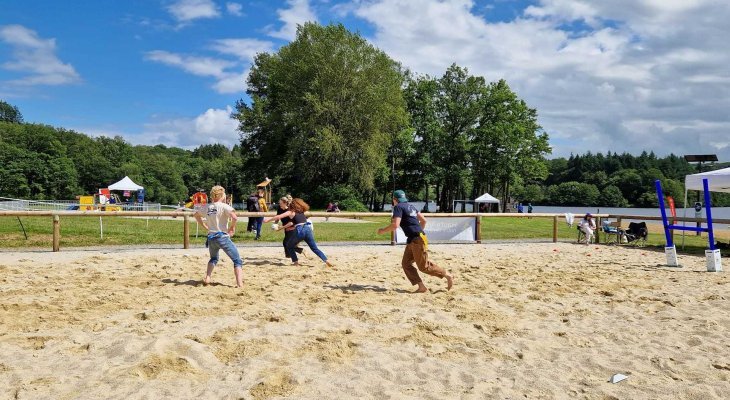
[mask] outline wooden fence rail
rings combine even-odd
[[[75,217],[183,217],[183,248],[188,249],[190,245],[190,220],[193,215],[191,211],[109,211],[105,212],[97,211],[0,211],[0,217],[19,217],[23,216],[52,217],[53,229],[53,235],[52,250],[57,253],[60,249],[61,227],[60,220],[62,216]],[[564,213],[459,213],[428,213],[427,218],[462,217],[475,218],[475,235],[474,240],[477,244],[482,242],[481,231],[481,223],[483,218],[547,218],[552,219],[552,241],[557,242],[559,221],[564,217]],[[336,217],[345,218],[390,217],[391,213],[364,212],[366,213],[348,212],[329,213],[325,212],[306,212],[308,217]],[[602,218],[616,219],[620,222],[624,220],[638,220],[661,221],[661,217],[630,215],[604,214],[592,214],[596,219],[596,224],[600,228]],[[236,212],[238,217],[268,217],[276,215],[272,212]],[[702,218],[688,218],[678,217],[673,220],[680,222],[707,222]],[[730,219],[714,219],[712,223],[725,224],[730,224]],[[600,229],[596,229],[596,242],[600,242]],[[390,235],[391,244],[395,244],[395,232]],[[578,219],[581,214],[575,214]]]

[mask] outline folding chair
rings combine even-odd
[[[609,244],[613,243],[616,244],[620,244],[621,240],[625,233],[620,227],[620,224],[616,221],[611,221],[603,220],[601,230],[606,234],[606,243]]]
[[[648,236],[648,230],[647,226],[645,222],[631,222],[628,228],[625,232],[625,236],[629,244],[638,245],[644,245]]]

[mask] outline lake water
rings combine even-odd
[[[536,205],[532,207],[534,213],[572,213],[577,217],[589,213],[594,213],[648,216],[657,217],[661,216],[659,208],[625,208],[603,207],[573,207],[551,206],[542,206]],[[730,207],[712,207],[712,213],[713,219],[730,219]],[[695,212],[694,208],[687,208],[686,213],[686,217],[691,218],[695,217]],[[676,208],[677,217],[685,216],[684,212],[684,208]],[[420,210],[424,207],[425,202],[411,202]],[[429,202],[429,210],[433,213],[436,208],[436,202]],[[720,224],[714,224],[714,228],[721,229],[730,227],[730,225]],[[466,212],[472,212],[472,205],[466,204]],[[703,207],[700,218],[705,218],[705,210]],[[391,207],[389,204],[385,206],[385,211],[390,211]],[[669,209],[667,209],[667,216],[670,215]],[[525,213],[528,208],[524,205]],[[457,205],[457,210],[462,210]],[[690,226],[691,222],[686,224]],[[655,222],[660,223],[660,221]]]

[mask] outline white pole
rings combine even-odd
[[[99,219],[100,225],[100,239],[104,240],[103,239],[103,225],[102,218],[100,215]]]

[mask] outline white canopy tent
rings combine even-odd
[[[109,190],[132,191],[136,191],[144,189],[143,187],[134,183],[127,175],[123,179],[113,184],[108,186]]]
[[[487,203],[498,204],[501,202],[500,201],[488,193],[485,193],[473,201],[476,203]]]
[[[700,191],[704,190],[703,185],[703,179],[708,179],[708,188],[710,192],[730,192],[730,168],[725,168],[717,170],[688,175],[685,178],[684,212],[682,216],[686,217],[688,194],[688,190],[696,190]],[[685,231],[682,231],[682,245],[684,248],[684,243]],[[683,221],[683,226],[686,224]]]
[[[486,193],[473,200],[454,200],[452,205],[452,209],[456,211],[456,205],[457,203],[461,204],[465,204],[474,203],[474,209],[476,209],[476,212],[479,212],[478,204],[483,203],[499,204],[500,202],[499,200],[492,196],[488,193]]]
[[[708,187],[710,191],[719,192],[730,192],[730,168],[711,171],[695,174],[685,176],[685,190],[703,190],[703,179],[708,179]]]

